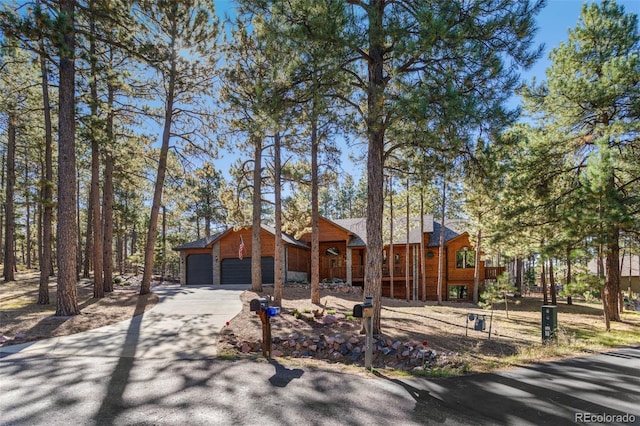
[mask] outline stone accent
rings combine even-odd
[[[272,357],[311,358],[325,360],[329,362],[339,362],[347,364],[364,365],[364,359],[366,336],[360,335],[351,335],[347,336],[339,334],[316,337],[305,336],[298,333],[293,333],[286,336],[280,336],[273,338]],[[457,368],[461,366],[458,360],[459,354],[450,352],[446,353],[438,352],[425,346],[421,343],[410,341],[405,342],[373,338],[373,367],[378,368],[391,368],[414,372],[447,367]],[[236,348],[243,353],[262,353],[261,341],[256,342],[236,342]]]
[[[350,284],[343,281],[337,280],[331,281],[323,281],[319,283],[320,290],[326,289],[342,293],[362,295],[363,291],[363,287],[353,286]],[[303,282],[290,281],[285,284],[286,286],[296,288],[309,288],[310,284]]]
[[[212,252],[213,272],[212,283],[215,285],[221,285],[221,270],[220,247],[220,242],[216,241],[212,248]]]

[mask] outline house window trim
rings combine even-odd
[[[475,269],[475,250],[473,250],[469,247],[465,246],[455,252],[455,261],[456,269]],[[459,255],[462,254],[462,261],[460,264]]]
[[[449,300],[469,300],[469,286],[465,284],[450,284],[447,289],[448,299]],[[463,295],[465,297],[452,297],[452,293],[451,293],[454,288],[464,288],[464,291],[457,290],[458,295],[462,296]]]

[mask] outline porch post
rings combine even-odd
[[[352,250],[351,248],[347,246],[346,253],[346,281],[348,285],[352,285]]]
[[[184,249],[183,251],[182,249],[180,252],[180,285],[186,285],[186,263],[185,258],[186,258]]]

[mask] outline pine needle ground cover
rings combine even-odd
[[[399,342],[400,349],[389,356],[380,356],[379,361],[374,367],[405,371],[430,376],[455,375],[482,372],[568,357],[581,356],[619,346],[640,344],[640,312],[624,311],[621,323],[613,323],[611,332],[605,331],[601,304],[576,301],[570,306],[561,298],[558,305],[558,340],[552,344],[542,344],[541,317],[542,297],[530,296],[509,299],[509,318],[505,314],[504,303],[494,305],[493,320],[490,311],[468,303],[445,302],[440,307],[434,302],[405,301],[383,298],[382,319],[382,336],[376,336],[376,341],[383,342],[378,350],[392,349],[393,344]],[[363,360],[329,356],[326,350],[319,356],[307,348],[321,345],[328,340],[333,342],[336,335],[344,337],[347,345],[352,337],[360,336],[361,322],[351,316],[353,305],[362,302],[361,296],[322,289],[321,307],[310,303],[309,289],[285,287],[281,316],[272,318],[273,353],[277,356],[281,350],[285,357],[295,362],[336,364],[361,366]],[[263,293],[246,292],[242,295],[244,310],[224,328],[217,349],[226,356],[261,356],[262,329],[259,317],[248,309],[249,300],[272,294],[272,288],[266,287]],[[450,360],[421,370],[422,364],[400,359],[409,348],[411,353],[434,354]],[[475,331],[473,321],[468,320],[470,313],[486,316],[486,328],[482,331]],[[299,350],[285,350],[281,345],[286,341],[295,344]],[[327,316],[335,317],[328,322]]]
[[[509,300],[509,319],[505,315],[504,304],[494,305],[493,319],[489,325],[491,312],[468,303],[445,302],[440,307],[434,302],[426,302],[383,299],[382,322],[383,335],[376,337],[381,343],[380,349],[392,355],[381,357],[376,367],[429,376],[445,376],[487,371],[566,357],[580,356],[618,346],[640,344],[640,312],[624,311],[621,323],[612,323],[612,332],[605,332],[601,304],[577,302],[569,306],[562,298],[558,305],[559,334],[557,343],[544,345],[541,341],[541,298],[533,296]],[[158,300],[155,294],[138,296],[136,278],[130,277],[101,299],[92,298],[92,281],[82,280],[78,285],[78,296],[82,314],[71,317],[55,317],[55,280],[50,283],[51,305],[36,305],[38,286],[37,274],[18,274],[18,281],[0,284],[0,346],[71,334],[103,326],[141,314],[140,305],[146,311],[153,308]],[[311,304],[309,288],[285,286],[282,314],[272,319],[272,336],[279,342],[289,341],[291,336],[296,335],[296,340],[312,342],[343,336],[347,342],[357,336],[362,337],[360,320],[352,317],[353,304],[362,303],[362,295],[322,289],[321,296],[322,306]],[[272,288],[265,286],[265,291],[259,294],[249,291],[242,293],[243,309],[222,331],[217,345],[220,357],[261,357],[261,325],[258,317],[247,308],[251,298],[272,295]],[[298,357],[282,354],[281,361],[335,368],[359,368],[362,360],[346,358],[304,356],[304,349]],[[420,364],[402,362],[402,352],[434,354],[449,361],[422,370]],[[486,330],[476,332],[473,321],[468,321],[469,313],[486,315]],[[139,304],[140,297],[146,298]],[[491,339],[488,333],[491,326]]]

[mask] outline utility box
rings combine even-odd
[[[541,324],[542,328],[542,341],[546,342],[552,339],[555,340],[557,339],[558,322],[557,321],[557,306],[549,305],[542,305],[542,320]]]

